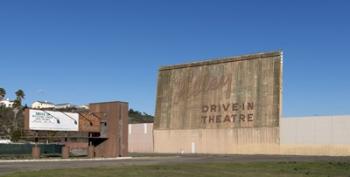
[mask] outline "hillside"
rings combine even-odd
[[[129,111],[129,123],[133,124],[138,123],[153,123],[154,121],[154,116],[148,114],[144,112],[142,113],[138,111],[131,109]]]

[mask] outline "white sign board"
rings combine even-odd
[[[29,129],[32,130],[39,130],[60,131],[78,131],[79,129],[79,114],[77,113],[60,112],[56,111],[31,110],[29,110],[29,111]]]

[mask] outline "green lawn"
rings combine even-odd
[[[298,162],[272,162],[264,163],[261,162],[257,163],[208,163],[186,164],[152,165],[131,166],[111,167],[107,167],[79,169],[49,170],[45,170],[30,172],[18,172],[6,176],[10,177],[90,177],[194,177],[198,176],[205,177],[265,177],[339,177],[350,177],[350,163],[342,162],[322,162],[318,163]]]

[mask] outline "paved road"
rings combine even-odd
[[[18,171],[29,171],[45,169],[77,168],[102,167],[133,165],[141,165],[162,164],[185,163],[197,163],[220,162],[238,162],[242,163],[249,162],[277,162],[282,161],[310,162],[329,161],[333,161],[350,162],[350,157],[338,157],[316,156],[288,156],[266,155],[200,155],[195,155],[177,156],[168,156],[136,157],[129,159],[88,160],[84,161],[39,161],[17,162],[8,162],[0,161],[0,175],[2,175],[13,172]]]

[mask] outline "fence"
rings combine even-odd
[[[32,153],[32,146],[33,148],[34,144],[0,144],[0,156],[22,155],[28,155]],[[37,146],[39,146],[41,150],[41,154],[47,156],[56,156],[61,155],[63,145],[57,144],[40,144]]]

